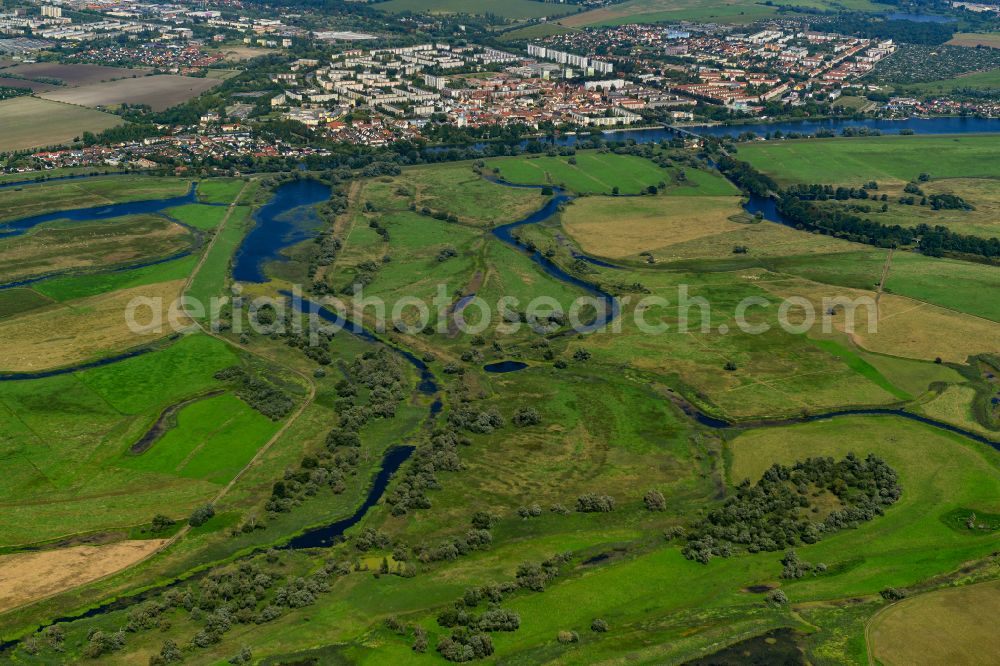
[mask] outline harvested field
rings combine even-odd
[[[0,324],[0,356],[3,366],[0,371],[11,372],[31,372],[71,365],[101,358],[117,351],[135,347],[163,337],[171,332],[166,319],[169,306],[179,296],[185,281],[175,280],[169,282],[127,289],[69,302],[4,320]],[[164,324],[161,331],[152,330],[147,333],[135,333],[129,329],[125,316],[128,303],[139,297],[162,300],[161,314]],[[142,307],[135,314],[140,325],[149,324],[152,317],[149,307]]]
[[[4,76],[0,76],[0,87],[21,88],[29,89],[35,92],[42,92],[58,88],[58,86],[52,84]]]
[[[235,45],[233,46],[223,46],[218,49],[218,53],[222,54],[227,61],[243,61],[269,54],[275,52],[275,50],[266,48]]]
[[[123,569],[142,559],[160,547],[166,541],[161,539],[134,540],[99,546],[78,546],[54,550],[19,553],[0,557],[0,613],[86,583]]]
[[[91,64],[65,64],[46,62],[42,63],[21,64],[4,70],[4,74],[10,74],[33,79],[38,78],[57,79],[70,86],[83,86],[112,80],[145,75],[150,70],[113,67]]]
[[[85,131],[98,132],[122,124],[122,118],[98,111],[32,97],[19,97],[0,101],[0,116],[4,121],[3,131],[0,135],[0,151],[12,151],[58,145],[68,143]]]
[[[879,319],[875,332],[868,331],[868,309],[862,306],[855,309],[854,342],[864,349],[880,353],[916,359],[933,360],[939,357],[948,362],[965,363],[969,356],[990,352],[1000,348],[1000,325],[986,320],[905,297],[891,294],[882,294],[878,305]],[[781,297],[802,296],[813,302],[817,313],[824,312],[821,300],[825,297],[842,297],[854,300],[866,296],[874,298],[874,292],[828,286],[796,279],[759,282],[762,286]],[[833,326],[838,330],[844,331],[844,313],[838,313],[832,317]]]
[[[625,199],[598,197],[589,197],[575,202],[563,213],[563,226],[585,252],[613,258],[621,258],[636,255],[640,252],[660,250],[666,246],[739,229],[740,225],[727,219],[739,211],[737,197],[668,197]]]
[[[889,608],[872,620],[869,635],[870,648],[878,662],[888,666],[907,664],[996,664],[1000,659],[1000,640],[994,624],[988,619],[1000,613],[1000,580],[936,591],[905,600]]]
[[[189,77],[176,75],[158,75],[125,79],[67,89],[54,90],[41,95],[46,99],[77,105],[94,107],[101,106],[113,106],[126,103],[133,104],[147,104],[155,111],[161,111],[186,101],[214,87],[221,82],[217,79]]]
[[[946,44],[976,48],[975,47],[983,46],[991,48],[1000,48],[1000,33],[956,33],[952,39]]]

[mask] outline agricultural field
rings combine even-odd
[[[150,71],[146,69],[113,67],[93,64],[65,64],[50,62],[20,64],[4,69],[2,74],[11,74],[28,79],[42,78],[60,80],[65,86],[84,86],[121,79],[143,76]]]
[[[41,94],[44,99],[75,105],[89,107],[111,107],[123,104],[144,104],[149,106],[155,111],[161,111],[187,101],[214,87],[221,82],[217,79],[163,74],[122,79],[65,89],[52,90]]]
[[[70,143],[84,131],[98,132],[122,124],[122,120],[116,116],[92,109],[40,99],[35,97],[20,97],[0,101],[0,114],[4,119],[4,131],[0,139],[0,151],[14,151]]]
[[[694,188],[668,189],[669,196],[626,198],[587,197],[573,202],[562,215],[562,224],[567,233],[586,253],[607,258],[641,260],[640,253],[649,253],[658,262],[699,259],[725,259],[733,256],[734,248],[747,248],[747,253],[755,257],[791,256],[805,254],[856,251],[857,245],[826,237],[816,237],[767,222],[757,222],[742,213],[737,196],[678,196]]]
[[[465,14],[482,16],[490,14],[511,20],[540,18],[570,14],[576,11],[574,7],[549,3],[541,3],[528,0],[390,0],[378,4],[378,9],[391,13],[411,12],[421,14]]]
[[[872,621],[869,631],[873,656],[886,666],[927,661],[987,665],[1000,659],[1000,645],[982,618],[992,616],[1000,610],[1000,583],[993,581],[928,593],[899,603],[882,612]]]
[[[0,319],[0,372],[36,372],[98,360],[117,352],[142,346],[171,334],[169,327],[156,323],[167,321],[172,306],[181,295],[184,280],[175,280],[118,290],[30,311],[13,318]],[[124,314],[129,311],[136,312],[133,327]],[[179,321],[184,323],[185,317],[181,314]]]
[[[5,76],[0,75],[0,87],[19,88],[24,88],[29,89],[33,92],[43,92],[58,88],[53,84]]]
[[[992,48],[1000,48],[1000,33],[956,33],[952,39],[947,43],[950,45],[959,46],[974,47],[984,46]]]

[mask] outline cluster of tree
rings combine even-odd
[[[779,190],[777,183],[767,175],[762,173],[746,162],[737,160],[727,155],[722,155],[717,162],[718,169],[742,189],[753,195],[760,196],[767,196]]]
[[[826,185],[822,184],[796,184],[785,189],[782,194],[802,200],[811,200],[826,201],[832,199],[842,201],[853,199],[865,200],[879,196],[870,193],[869,189],[877,189],[877,184],[873,181],[860,188]],[[875,184],[874,188],[868,187]]]
[[[927,199],[930,206],[935,210],[974,210],[973,206],[967,202],[960,196],[952,194],[932,194]]]
[[[428,443],[421,446],[414,452],[412,460],[386,501],[392,508],[391,513],[396,516],[403,515],[413,509],[430,509],[431,503],[425,492],[429,489],[435,489],[441,487],[435,472],[442,471],[460,471],[462,467],[457,451],[459,445],[469,445],[469,440],[459,434],[457,430],[450,426],[433,432]],[[489,529],[488,520],[486,525],[476,525],[481,529]]]
[[[986,239],[980,237],[955,233],[946,227],[938,225],[931,227],[925,224],[921,224],[914,228],[915,233],[919,235],[918,250],[927,256],[940,257],[946,254],[957,254],[983,257],[993,260],[1000,258],[1000,239],[993,237]]]
[[[690,529],[683,552],[688,559],[707,562],[714,556],[730,557],[736,549],[745,549],[749,552],[773,551],[803,543],[815,543],[825,534],[857,525],[883,514],[884,508],[897,501],[901,494],[895,471],[879,458],[871,454],[864,461],[849,453],[843,460],[835,461],[831,458],[809,458],[790,467],[774,464],[754,486],[747,480],[740,484],[735,494]],[[813,498],[833,495],[839,506],[820,521],[812,517],[819,505]]]
[[[520,626],[520,616],[515,612],[500,606],[505,596],[521,589],[542,592],[549,581],[559,576],[561,566],[570,559],[570,553],[554,556],[539,563],[527,562],[519,565],[514,580],[467,589],[462,597],[455,604],[438,615],[437,621],[440,626],[453,629],[451,636],[440,640],[437,649],[447,660],[461,662],[484,658],[492,653],[492,643],[487,632],[516,631]],[[483,613],[476,613],[474,609],[484,602],[488,605]],[[483,651],[482,646],[490,646],[490,651]]]
[[[811,27],[815,30],[854,35],[869,38],[895,41],[909,44],[938,45],[943,44],[951,39],[956,29],[957,23],[942,22],[878,19],[869,14],[852,13],[839,15],[835,18],[813,23]]]
[[[216,373],[214,378],[237,385],[236,395],[254,409],[275,421],[279,420],[287,416],[292,410],[295,404],[293,399],[283,391],[260,377],[252,375],[240,366],[232,366]]]
[[[450,425],[459,430],[464,430],[479,434],[489,434],[505,425],[505,420],[496,409],[491,408],[484,410],[477,409],[469,405],[461,405],[449,414],[448,421]]]
[[[808,572],[817,575],[827,571],[827,566],[823,563],[819,563],[815,565],[801,560],[794,549],[788,549],[780,562],[783,566],[783,570],[781,574],[781,578],[790,579],[796,579],[804,577]]]
[[[410,210],[426,217],[430,217],[437,220],[457,223],[460,219],[453,213],[449,213],[441,210],[435,211],[426,206],[418,208],[415,203],[411,203],[409,207]]]
[[[776,208],[785,220],[801,228],[880,247],[893,247],[917,244],[917,248],[925,255],[939,257],[949,253],[983,257],[990,259],[1000,258],[1000,240],[956,233],[940,225],[932,227],[925,224],[909,227],[882,224],[859,216],[845,208],[821,207],[810,202],[814,200],[823,201],[832,193],[834,198],[866,198],[867,188],[853,189],[814,184],[793,186],[780,192]],[[921,198],[920,205],[931,205],[935,210],[952,209],[969,210],[973,207],[955,194],[937,194]],[[915,183],[908,183],[903,190],[921,197],[924,191]],[[913,195],[899,198],[899,203],[913,205],[918,202]],[[749,164],[745,164],[743,171],[754,170]],[[930,177],[922,173],[920,180],[925,181]],[[888,196],[882,193],[881,200],[886,201]],[[882,212],[888,207],[883,205]]]

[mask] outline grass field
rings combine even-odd
[[[869,638],[873,656],[886,666],[918,663],[930,663],[995,664],[1000,658],[1000,643],[985,618],[994,617],[1000,610],[1000,580],[936,591],[905,600],[880,613],[871,623]]]
[[[11,518],[0,527],[0,546],[31,542],[98,529],[109,529],[147,522],[156,511],[180,517],[215,491],[214,483],[160,472],[144,472],[122,467],[122,455],[168,405],[218,386],[213,373],[238,361],[226,344],[201,335],[184,338],[161,351],[77,373],[36,380],[0,382],[0,411],[9,427],[0,432],[0,449],[4,456],[6,473],[2,482],[3,512]]]
[[[527,0],[389,0],[379,4],[378,9],[392,13],[411,12],[417,14],[466,14],[483,16],[489,14],[508,19],[517,19],[538,18],[550,16],[561,16],[572,13],[577,10],[572,6],[549,3],[540,3]]]
[[[1000,178],[1000,163],[995,158],[1000,148],[1000,135],[962,136],[918,136],[889,136],[873,138],[841,138],[826,140],[791,140],[776,142],[757,142],[740,147],[738,158],[749,162],[776,179],[780,184],[801,183],[845,184],[857,187],[870,180],[888,184],[904,184],[926,171],[934,178]]]
[[[27,287],[20,287],[0,290],[0,318],[5,318],[35,309],[53,303],[50,299]]]
[[[198,183],[197,190],[199,201],[206,203],[213,203],[218,204],[223,203],[227,204],[234,200],[241,190],[245,183],[242,179],[230,178],[212,178],[214,179],[203,180]]]
[[[557,185],[578,193],[596,193],[611,194],[614,187],[618,187],[621,194],[636,194],[651,185],[655,186],[669,179],[667,172],[650,161],[639,157],[609,153],[580,152],[572,157],[523,157],[492,159],[487,161],[487,169],[499,169],[498,176],[512,183],[541,185],[546,184]],[[577,164],[569,163],[572,158]]]
[[[184,102],[220,84],[220,79],[206,77],[200,78],[165,74],[157,75],[123,79],[73,88],[53,90],[40,94],[46,99],[69,104],[91,107],[109,107],[125,104],[147,104],[155,111],[161,111]]]
[[[102,206],[108,204],[183,196],[189,190],[190,182],[180,179],[128,175],[34,184],[0,190],[0,230],[4,221],[64,210]]]
[[[166,210],[165,214],[183,223],[201,230],[212,230],[219,225],[226,214],[228,208],[221,206],[211,206],[200,204],[186,204],[186,205]]]
[[[173,255],[190,247],[194,239],[189,231],[159,215],[139,215],[100,221],[91,224],[77,223],[67,226],[51,223],[37,227],[24,235],[0,239],[0,284],[53,273],[111,268],[117,265],[126,265]]]
[[[877,306],[877,322],[872,323],[875,307],[856,307],[852,338],[860,346],[871,351],[897,356],[934,361],[937,357],[952,362],[964,364],[970,356],[989,352],[1000,344],[1000,327],[996,323],[893,294],[883,294]],[[853,301],[867,297],[874,304],[875,292],[851,290],[801,281],[772,278],[761,282],[765,288],[782,298],[796,297],[805,298],[814,303],[816,312],[823,312],[822,299],[846,298]],[[843,314],[831,317],[834,328],[841,331],[848,325]]]
[[[901,85],[900,88],[911,93],[929,94],[942,93],[947,94],[958,88],[964,89],[995,90],[1000,86],[1000,69],[976,72],[964,74],[947,79]]]
[[[174,280],[111,292],[34,310],[0,322],[0,372],[34,372],[92,361],[160,339],[173,332],[167,323],[169,310],[181,293],[184,280]],[[142,329],[133,332],[127,323],[126,313],[136,299],[142,299],[150,304],[135,309],[135,321]],[[154,325],[159,319],[161,326]]]
[[[34,291],[57,302],[63,302],[97,295],[103,293],[186,278],[192,271],[197,261],[197,256],[191,255],[157,265],[117,272],[76,276],[57,277],[33,285]]]
[[[233,209],[225,228],[221,232],[208,252],[200,269],[186,293],[202,303],[209,303],[212,297],[220,295],[226,283],[232,256],[251,224],[250,216],[251,212],[249,206],[238,206]]]
[[[19,97],[0,101],[0,113],[3,117],[5,126],[0,142],[0,151],[15,151],[70,143],[85,131],[98,132],[123,124],[118,116],[91,109],[32,97]]]
[[[182,409],[177,416],[177,424],[141,455],[125,454],[119,464],[124,467],[150,473],[172,475],[221,483],[227,482],[253,457],[261,443],[267,440],[279,426],[231,394],[225,394],[195,402]]]
[[[375,211],[404,209],[413,204],[419,209],[426,207],[435,212],[439,211],[456,215],[461,223],[479,226],[493,226],[519,219],[540,208],[545,201],[538,191],[501,187],[487,181],[472,170],[469,164],[461,163],[406,169],[401,176],[391,179],[378,179],[365,185],[365,198],[375,206]]]
[[[640,252],[650,252],[657,262],[702,259],[726,259],[734,256],[733,247],[747,247],[749,256],[758,257],[787,256],[856,251],[860,246],[832,238],[804,233],[771,223],[753,223],[738,216],[742,211],[736,196],[661,196],[624,199],[596,197],[587,197],[573,202],[562,215],[562,226],[586,253],[616,259],[624,258],[637,259]],[[666,191],[671,195],[690,188],[680,188]]]

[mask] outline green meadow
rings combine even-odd
[[[190,187],[190,182],[182,179],[130,175],[88,178],[76,180],[34,184],[0,190],[0,222],[62,210],[91,207],[117,203],[183,196]]]
[[[197,401],[182,409],[176,416],[177,424],[144,453],[137,455],[126,453],[121,463],[123,467],[145,472],[208,480],[215,483],[224,483],[235,476],[255,454],[259,446],[277,430],[277,425],[230,393]]]
[[[812,183],[859,186],[868,181],[905,183],[915,179],[922,173],[929,173],[932,178],[1000,178],[1000,165],[994,157],[1000,148],[1000,135],[983,135],[897,136],[756,142],[739,146],[737,157],[750,163],[777,180],[779,184]]]
[[[519,184],[540,185],[548,184],[563,187],[576,193],[596,193],[611,194],[616,186],[621,194],[636,194],[650,186],[657,186],[662,182],[669,180],[669,173],[648,160],[635,156],[585,151],[570,157],[521,157],[492,159],[486,161],[487,169],[498,169],[497,175],[507,181]]]
[[[201,204],[188,204],[165,211],[167,215],[185,224],[200,230],[211,230],[217,227],[225,216],[228,209],[222,206],[212,206]]]
[[[200,181],[197,185],[197,195],[200,202],[214,204],[227,204],[235,200],[237,196],[245,185],[245,180],[234,178],[214,178]]]
[[[212,374],[239,361],[224,343],[199,334],[173,342],[163,349],[106,366],[43,379],[0,382],[0,410],[11,427],[0,434],[0,445],[8,472],[2,482],[5,510],[13,518],[0,529],[0,545],[29,543],[94,530],[117,528],[147,522],[155,512],[179,515],[212,494],[211,470],[190,479],[178,474],[149,469],[145,473],[123,466],[121,457],[168,405],[219,386]],[[262,431],[244,430],[247,440],[240,446],[253,446],[254,436]],[[232,461],[220,460],[219,473],[224,475]]]

